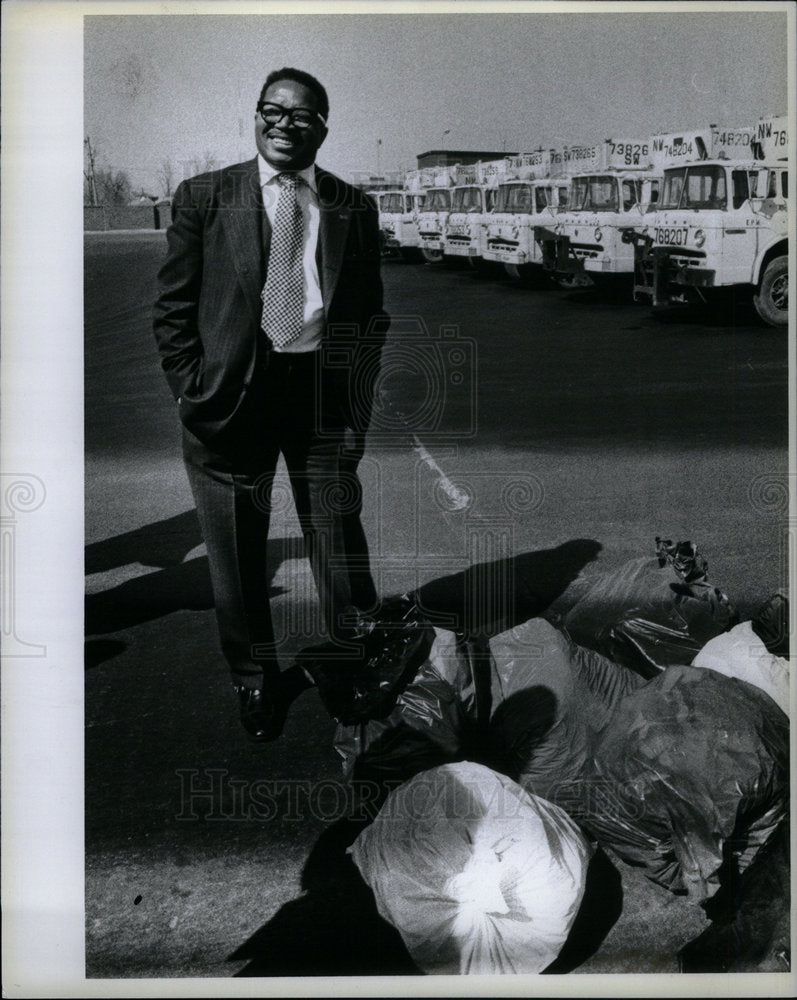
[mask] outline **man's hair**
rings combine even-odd
[[[273,83],[283,80],[291,80],[301,84],[313,92],[316,96],[318,112],[327,120],[329,113],[329,103],[326,90],[318,80],[310,74],[301,70],[289,67],[284,67],[269,73],[261,90],[258,106],[262,103],[267,90]]]

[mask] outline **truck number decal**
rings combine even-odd
[[[621,157],[625,165],[639,165],[642,161],[642,157],[647,158],[648,154],[648,145],[641,143],[626,143],[622,142],[616,143],[609,139],[611,155]]]
[[[751,141],[751,133],[745,130],[735,131],[730,130],[719,132],[712,132],[712,139],[714,143],[726,146],[749,146]]]
[[[663,153],[667,158],[676,158],[690,156],[693,154],[693,144],[691,139],[679,139],[668,142],[658,136],[653,139],[653,153]]]
[[[656,242],[660,244],[667,245],[684,246],[687,241],[687,227],[671,228],[662,228],[656,227]]]

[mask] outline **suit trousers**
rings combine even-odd
[[[344,611],[373,609],[378,599],[369,566],[367,541],[361,523],[362,487],[356,470],[363,452],[363,435],[354,445],[330,393],[321,393],[320,351],[302,354],[272,352],[266,366],[258,366],[248,392],[223,445],[206,445],[184,427],[183,454],[207,551],[221,646],[236,685],[268,688],[280,670],[276,652],[280,641],[292,638],[294,616],[286,614],[280,636],[276,635],[269,602],[267,543],[274,500],[273,481],[280,453],[288,470],[292,494],[326,626],[330,636],[343,642],[352,632]]]

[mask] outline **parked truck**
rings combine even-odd
[[[545,269],[559,280],[571,281],[586,278],[597,284],[633,279],[635,262],[633,248],[623,241],[623,231],[639,223],[649,205],[657,200],[661,176],[651,164],[649,140],[609,140],[590,146],[576,146],[563,150],[561,169],[571,177],[566,210],[559,212],[553,225],[536,225],[535,233]]]
[[[788,131],[785,116],[762,118],[754,128],[730,129],[711,126],[708,144],[688,150],[672,147],[663,170],[663,189],[658,203],[642,222],[625,234],[636,255],[634,297],[658,307],[676,302],[705,301],[718,289],[750,290],[757,313],[767,324],[785,328],[788,320]]]
[[[534,238],[537,225],[554,226],[556,213],[566,205],[569,180],[566,176],[551,176],[555,152],[541,149],[529,154],[522,154],[508,158],[507,176],[499,186],[494,210],[487,226],[485,259],[501,263],[509,275],[515,279],[533,283],[545,278],[541,249]]]
[[[423,168],[418,171],[419,182],[424,192],[424,204],[418,215],[419,246],[422,257],[426,262],[435,263],[442,262],[444,255],[444,246],[445,228],[451,208],[452,193],[457,167],[441,167]]]
[[[417,218],[423,203],[424,194],[422,190],[409,190],[405,188],[382,193],[379,198],[379,222],[383,253],[388,256],[399,256],[407,262],[421,259],[419,245]]]
[[[492,212],[499,180],[506,174],[506,158],[501,160],[480,162],[458,168],[451,194],[451,206],[445,227],[443,253],[446,258],[463,258],[477,271],[485,266],[484,255],[488,222]]]
[[[486,259],[501,263],[511,278],[534,284],[546,279],[541,250],[535,238],[536,226],[555,226],[557,212],[563,210],[567,203],[570,180],[560,172],[561,158],[556,158],[556,150],[541,150],[510,157],[507,177],[499,186],[494,210],[487,229]]]

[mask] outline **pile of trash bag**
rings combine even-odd
[[[533,910],[520,873],[498,882],[492,828],[501,815],[494,805],[510,794],[536,813],[526,854],[559,858],[556,838],[566,829],[571,857],[588,860],[571,833],[585,834],[661,885],[707,906],[735,893],[736,884],[755,894],[750,865],[782,838],[789,812],[788,634],[788,601],[784,592],[773,596],[752,622],[741,623],[727,595],[707,581],[707,564],[693,544],[656,539],[656,557],[637,559],[595,580],[557,626],[537,617],[498,635],[463,635],[430,626],[411,594],[387,602],[380,620],[363,629],[358,656],[341,664],[319,647],[303,654],[302,665],[316,680],[324,703],[339,723],[334,741],[363,817],[372,820],[353,849],[355,862],[375,893],[381,914],[398,928],[418,966],[434,972],[538,971],[555,957],[578,907],[574,865],[548,867],[550,878],[566,877],[562,897],[576,908]],[[459,787],[467,787],[479,822],[473,831],[450,811]],[[423,811],[414,806],[416,790],[422,788]]]
[[[690,663],[709,639],[728,630],[738,622],[738,615],[727,595],[708,582],[708,564],[691,541],[674,542],[656,537],[656,557],[632,559],[616,570],[599,576],[563,618],[562,627],[577,644],[594,649],[647,677],[652,677],[667,665]]]
[[[674,892],[687,891],[698,902],[716,893],[727,854],[731,851],[741,872],[788,814],[788,718],[766,694],[748,683],[689,665],[672,666],[647,681],[604,657],[576,646],[544,620],[535,619],[491,642],[498,682],[507,696],[493,712],[489,735],[494,764],[529,790],[560,805],[601,843],[631,864],[642,865],[650,878]]]
[[[579,647],[544,619],[535,619],[489,640],[491,715],[487,727],[478,724],[471,667],[464,641],[438,631],[427,663],[398,700],[394,712],[375,729],[361,728],[358,741],[349,741],[349,770],[354,786],[376,811],[392,789],[426,769],[459,760],[475,760],[513,779],[526,790],[564,809],[594,837],[629,863],[643,866],[647,876],[674,892],[688,892],[697,901],[709,898],[717,889],[729,854],[741,872],[788,814],[788,719],[771,698],[749,683],[690,665],[671,666],[649,681],[594,651]]]
[[[350,850],[356,866],[374,893],[380,914],[398,929],[414,962],[426,973],[443,974],[539,973],[557,957],[575,919],[583,896],[591,848],[577,826],[561,809],[529,793],[508,778],[478,764],[465,762],[442,766],[423,772],[392,792],[373,823],[362,831]]]

